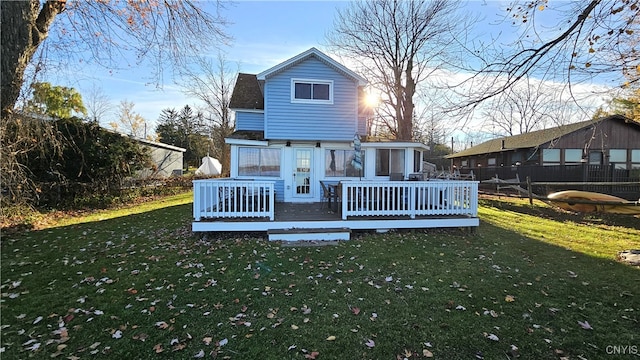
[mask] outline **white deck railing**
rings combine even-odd
[[[478,181],[345,181],[341,182],[342,218],[346,220],[348,216],[408,216],[412,218],[424,215],[465,215],[476,217],[478,206]]]
[[[272,222],[274,219],[274,200],[275,194],[273,181],[259,181],[224,179],[202,179],[204,180],[193,180],[194,191],[193,214],[195,221],[199,221],[203,218],[214,218],[223,217],[234,218],[257,217],[268,217]]]

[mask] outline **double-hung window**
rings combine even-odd
[[[294,79],[292,79],[291,88],[291,102],[299,103],[322,104],[333,104],[333,81],[327,80]]]

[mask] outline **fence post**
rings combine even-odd
[[[526,178],[527,188],[530,205],[533,205],[532,188],[530,176],[527,176]]]

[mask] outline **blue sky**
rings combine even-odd
[[[226,29],[234,39],[231,45],[223,48],[233,69],[237,64],[241,72],[258,73],[313,46],[322,48],[326,31],[330,29],[336,7],[347,5],[345,1],[237,1],[225,10],[223,14],[232,24]],[[149,75],[149,70],[143,66],[123,65],[125,69],[111,71],[97,66],[85,65],[81,71],[73,74],[62,72],[48,74],[47,80],[55,84],[74,87],[84,94],[94,87],[100,87],[115,108],[123,99],[135,103],[134,110],[142,115],[153,128],[161,110],[170,107],[178,109],[195,103],[195,99],[187,98],[171,79],[171,72],[167,71],[160,88],[155,85]]]
[[[248,1],[240,0],[229,6],[223,14],[232,24],[226,29],[234,39],[231,45],[225,48],[229,62],[238,64],[240,72],[258,73],[312,47],[325,51],[325,35],[331,29],[337,9],[348,5],[348,1]],[[80,76],[70,76],[64,73],[51,75],[48,80],[55,84],[73,86],[83,94],[87,93],[93,87],[101,88],[115,108],[122,99],[135,103],[134,110],[145,118],[150,129],[155,129],[156,121],[162,109],[169,108],[179,109],[188,104],[192,105],[196,103],[194,99],[187,98],[173,82],[169,70],[160,89],[146,75],[150,72],[142,66],[133,66],[126,70],[112,72],[88,65]],[[504,25],[496,25],[504,14],[503,9],[508,5],[508,1],[474,0],[465,3],[464,11],[483,17],[482,25],[475,28],[474,35],[479,35],[479,31],[495,34],[505,29]],[[513,32],[503,31],[502,36],[513,36]],[[506,43],[509,39],[501,38],[501,43]],[[213,2],[204,6],[213,6]]]
[[[240,0],[229,6],[223,13],[232,24],[227,28],[228,32],[234,39],[231,46],[224,48],[230,63],[238,64],[241,72],[258,73],[312,47],[316,47],[324,51],[325,35],[332,27],[336,9],[348,5],[348,1],[248,1]],[[173,82],[168,71],[160,89],[153,83],[148,75],[149,70],[142,66],[130,66],[125,70],[112,71],[89,64],[78,73],[70,74],[62,72],[49,75],[47,80],[55,84],[75,87],[84,95],[94,87],[102,89],[114,107],[123,99],[135,103],[134,110],[142,115],[147,121],[151,128],[155,128],[155,123],[162,109],[170,107],[178,109],[188,104],[195,104],[194,100],[186,97]],[[490,17],[498,13],[502,2],[496,1],[472,1],[468,5]]]

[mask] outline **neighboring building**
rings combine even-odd
[[[486,180],[497,175],[501,179],[513,179],[516,174],[523,183],[528,176],[533,182],[576,182],[619,182],[640,181],[640,123],[619,115],[611,116],[513,136],[497,138],[448,156],[453,166],[462,173],[473,171],[478,180]],[[616,189],[608,189],[609,194]]]
[[[144,170],[139,173],[139,176],[143,178],[150,177],[155,177],[162,178],[182,174],[183,164],[183,156],[186,149],[158,142],[151,141],[146,139],[132,138],[143,146],[149,148],[151,159],[153,163],[153,168]]]
[[[494,139],[454,154],[447,156],[457,168],[497,167],[521,165],[568,166],[583,164],[613,166],[617,169],[640,169],[640,123],[619,115],[615,115],[595,120],[591,120],[523,134]]]

